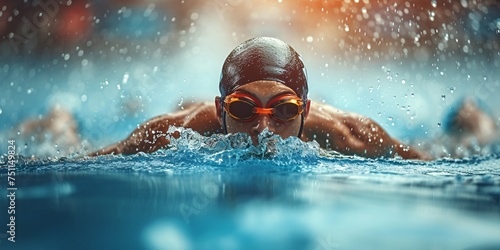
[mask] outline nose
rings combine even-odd
[[[268,128],[269,131],[274,133],[275,131],[274,127],[272,124],[272,122],[270,116],[266,114],[261,114],[257,117],[256,122],[256,123],[252,128],[252,135],[256,136],[257,135],[261,133],[265,128]]]

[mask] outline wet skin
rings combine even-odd
[[[300,128],[300,116],[293,120],[285,122],[277,122],[266,114],[258,114],[256,118],[248,122],[241,122],[228,115],[222,117],[220,97],[215,97],[215,104],[207,102],[192,104],[179,111],[155,117],[139,126],[124,140],[91,154],[93,156],[107,154],[133,154],[139,152],[153,152],[168,145],[169,141],[165,136],[170,125],[174,126],[190,128],[199,133],[207,136],[217,133],[223,133],[222,119],[226,119],[228,133],[244,132],[250,135],[255,145],[257,141],[257,135],[265,128],[283,138],[291,136],[297,136]],[[332,149],[340,153],[348,155],[356,155],[371,158],[400,156],[405,159],[431,160],[429,156],[415,149],[405,145],[390,136],[376,123],[367,117],[342,111],[333,107],[308,100],[304,113],[305,122],[301,138],[305,142],[316,140],[322,148]],[[290,88],[278,82],[268,81],[256,81],[237,88],[236,92],[250,94],[264,104],[276,96],[295,93]],[[177,131],[173,136],[179,136]]]

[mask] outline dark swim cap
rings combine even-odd
[[[307,74],[306,69],[298,53],[289,45],[279,39],[267,37],[258,37],[246,41],[239,45],[229,54],[224,63],[222,69],[219,87],[221,95],[221,100],[223,103],[225,96],[234,92],[239,87],[254,81],[263,80],[270,80],[279,82],[289,87],[300,97],[305,101],[307,98],[308,91]]]

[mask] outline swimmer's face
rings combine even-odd
[[[258,142],[258,136],[266,127],[271,132],[280,136],[285,139],[290,136],[297,136],[301,126],[301,116],[299,115],[295,118],[288,121],[278,121],[274,119],[268,114],[264,114],[258,113],[255,117],[248,121],[235,119],[230,115],[226,113],[225,117],[222,117],[222,108],[220,101],[220,97],[216,97],[215,101],[216,109],[219,121],[222,125],[222,119],[226,119],[227,133],[236,133],[241,132],[249,134],[255,146]],[[268,108],[269,102],[277,97],[289,95],[296,96],[295,92],[290,88],[278,82],[273,81],[261,80],[244,85],[236,89],[234,93],[242,94],[250,96],[261,103],[264,107]],[[310,102],[308,99],[304,112],[303,110],[304,120],[307,116],[309,111]]]

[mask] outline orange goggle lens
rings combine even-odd
[[[237,120],[249,121],[259,114],[268,114],[274,119],[281,122],[293,120],[303,112],[303,101],[298,97],[290,95],[285,95],[274,99],[269,102],[269,108],[264,108],[258,107],[257,103],[249,96],[238,94],[239,95],[234,94],[226,97],[224,107],[226,112],[233,118]]]

